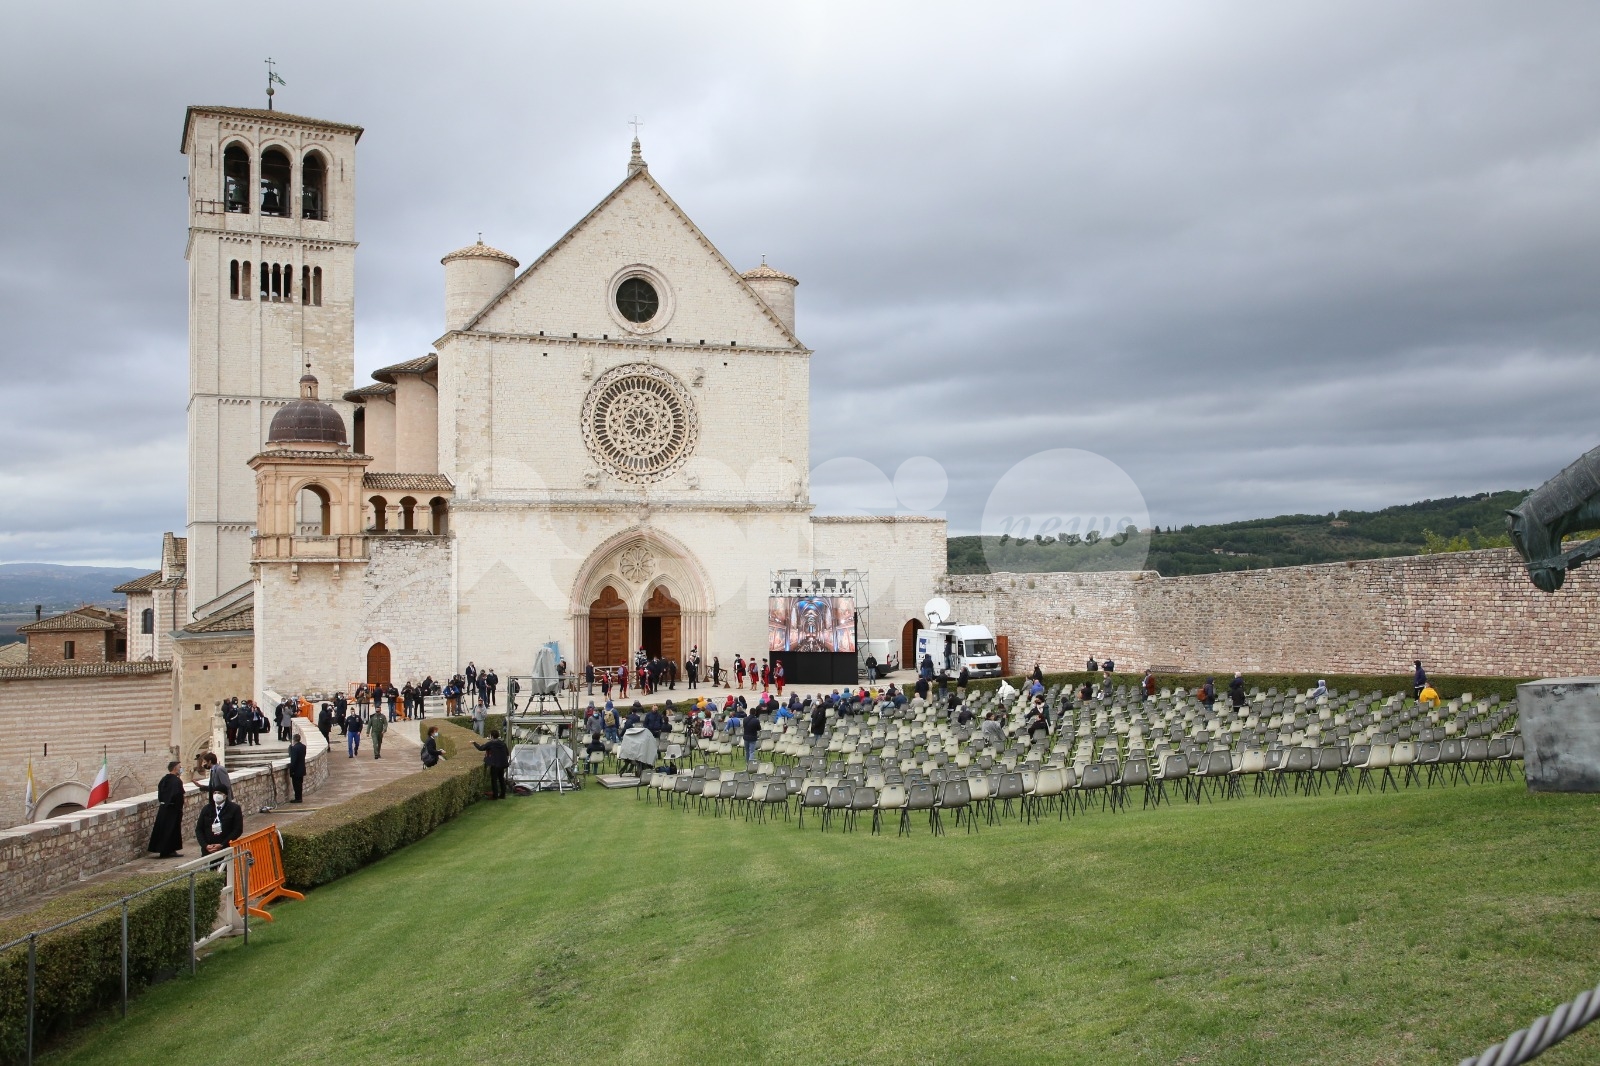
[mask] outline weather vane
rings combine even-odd
[[[264,61],[268,69],[267,76],[267,85],[266,92],[269,111],[273,109],[273,98],[275,94],[274,85],[286,86],[286,82],[274,71],[274,60],[270,56]]]

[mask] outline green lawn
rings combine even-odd
[[[403,853],[276,910],[277,922],[214,953],[197,976],[166,983],[136,1000],[128,1020],[99,1023],[49,1061],[118,1066],[148,1062],[525,1063],[872,1062],[1457,1063],[1600,978],[1600,802],[1589,796],[1529,796],[1519,784],[1411,790],[1402,795],[1245,800],[1025,826],[1013,820],[975,835],[900,839],[713,818],[637,803],[631,793],[594,791],[481,805]],[[1600,1026],[1549,1052],[1540,1065],[1600,1062]]]

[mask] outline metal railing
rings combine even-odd
[[[231,871],[234,867],[235,853],[230,847],[203,859],[192,861],[179,873],[111,902],[0,945],[0,954],[26,945],[26,1001],[27,1019],[26,1062],[31,1066],[34,1060],[36,1008],[36,972],[37,946],[39,938],[116,909],[120,909],[120,1013],[125,1018],[128,1010],[130,957],[129,910],[132,901],[183,880],[188,880],[189,939],[189,967],[191,975],[198,972],[198,948],[226,929],[220,926],[203,938],[198,937],[196,906],[196,882],[199,875],[221,868]],[[249,899],[249,871],[255,860],[247,854],[238,869],[245,900]],[[249,943],[249,915],[247,907],[242,912],[244,942]],[[231,887],[231,880],[223,889],[225,894]]]

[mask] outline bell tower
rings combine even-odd
[[[261,109],[191,106],[185,116],[181,150],[188,158],[189,228],[187,250],[189,289],[188,510],[188,601],[192,617],[204,617],[208,604],[251,580],[251,536],[257,521],[256,479],[248,462],[262,450],[274,414],[300,398],[300,377],[313,372],[325,385],[325,394],[337,398],[353,387],[355,224],[355,146],[363,131],[356,126]],[[336,400],[334,407],[348,417],[348,405]]]

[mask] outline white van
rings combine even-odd
[[[932,658],[936,676],[955,679],[965,667],[971,678],[1000,677],[1001,661],[998,655],[995,638],[986,626],[944,623],[929,626],[916,633],[916,663],[904,664],[918,673],[925,655]]]

